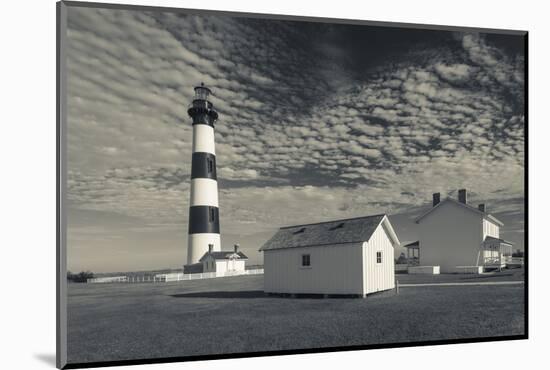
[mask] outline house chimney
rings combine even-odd
[[[239,248],[239,244],[235,244],[234,247],[234,253],[238,253]]]
[[[483,204],[479,204],[478,206],[478,210],[482,212],[486,212],[485,204],[481,203]]]
[[[440,194],[438,191],[437,193],[433,193],[433,207],[434,207],[438,204],[440,203]]]
[[[214,245],[212,244],[208,244],[208,249],[209,247],[208,251],[209,249],[209,253],[210,255],[213,251],[213,249]]]
[[[458,200],[460,203],[467,204],[467,194],[466,189],[459,189],[458,192]]]

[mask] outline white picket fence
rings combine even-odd
[[[263,269],[256,269],[252,270],[238,271],[214,272],[202,273],[187,274],[179,273],[163,274],[155,275],[155,278],[163,282],[168,282],[189,280],[204,279],[233,276],[248,275],[256,275],[265,273]]]
[[[255,269],[251,270],[218,272],[200,273],[189,274],[177,273],[158,274],[153,276],[124,276],[106,277],[92,278],[87,280],[88,283],[143,283],[166,282],[184,281],[189,280],[206,279],[222,277],[248,275],[256,275],[264,273],[264,269]]]
[[[87,283],[105,283],[124,282],[128,282],[128,277],[126,276],[114,276],[110,277],[87,278]]]

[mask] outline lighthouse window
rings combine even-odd
[[[207,162],[208,166],[208,173],[212,173],[213,171],[213,163],[212,159],[208,158]]]
[[[209,212],[209,220],[210,222],[214,222],[215,218],[215,211],[214,207],[210,207]]]

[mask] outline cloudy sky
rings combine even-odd
[[[194,87],[202,81],[216,93],[213,102],[221,115],[216,127],[216,145],[220,199],[220,223],[224,250],[238,241],[253,263],[262,263],[257,249],[281,226],[380,213],[391,214],[401,240],[415,239],[413,219],[429,207],[433,191],[456,198],[456,188],[468,188],[470,203],[486,202],[488,210],[506,224],[501,235],[523,249],[524,189],[524,45],[522,36],[418,30],[218,16],[201,16],[159,12],[68,7],[68,269],[79,271],[85,269],[99,272],[180,267],[186,261],[192,127],[186,112]]]

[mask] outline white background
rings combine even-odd
[[[1,27],[2,77],[1,81],[2,103],[0,127],[1,145],[0,217],[1,309],[1,367],[7,369],[53,368],[55,356],[55,61],[55,4],[54,0],[12,1],[3,3]],[[360,1],[342,0],[326,2],[316,1],[280,0],[271,2],[255,0],[163,1],[159,0],[129,1],[125,3],[150,5],[358,19],[526,30],[530,31],[529,60],[529,167],[530,299],[530,339],[526,341],[484,343],[302,355],[136,366],[131,369],[278,369],[288,367],[336,369],[345,366],[421,369],[459,369],[472,366],[482,368],[527,366],[537,368],[548,361],[546,351],[550,348],[549,323],[550,310],[547,279],[550,257],[545,228],[548,206],[548,142],[550,138],[546,113],[550,96],[548,92],[549,44],[548,10],[543,6],[545,2],[460,0],[450,1]]]

